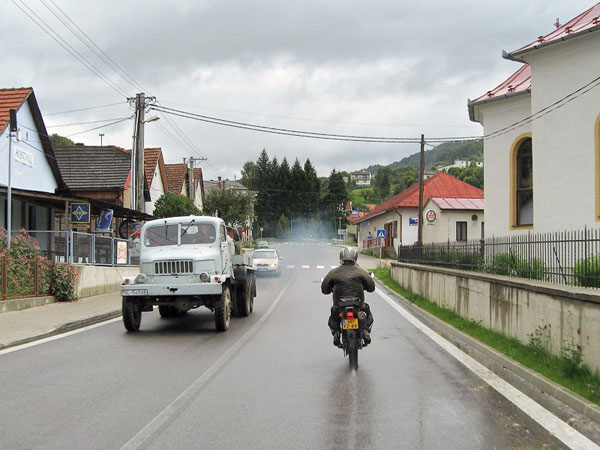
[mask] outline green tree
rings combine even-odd
[[[389,174],[390,170],[384,167],[380,167],[377,171],[375,178],[375,188],[381,202],[385,201],[389,197],[391,184],[390,186]]]
[[[245,226],[252,216],[252,194],[241,192],[231,189],[221,189],[215,188],[210,190],[205,199],[203,210],[204,215],[218,216],[223,219],[227,225],[236,227],[241,226]]]
[[[200,215],[201,211],[193,204],[193,200],[187,197],[169,192],[167,192],[160,197],[156,202],[154,212],[154,217],[161,218],[194,215]]]
[[[349,199],[349,193],[345,183],[341,174],[333,169],[327,181],[326,193],[323,200],[324,207],[327,217],[332,228],[336,227],[337,220],[340,218],[345,218],[344,209],[345,211],[345,206]]]
[[[289,221],[286,216],[282,214],[279,218],[276,229],[276,233],[278,237],[288,237],[290,232],[290,225]]]
[[[75,146],[74,142],[68,138],[59,135],[55,133],[51,135],[50,134],[49,139],[52,146],[53,147],[66,147]]]

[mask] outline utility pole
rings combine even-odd
[[[195,196],[194,170],[194,163],[207,160],[207,158],[203,157],[198,158],[190,157],[188,163],[188,181],[189,179],[188,188],[188,197],[194,200]],[[182,162],[186,163],[186,158],[184,158]]]
[[[418,245],[422,245],[423,241],[422,237],[423,215],[423,201],[424,179],[424,151],[425,143],[424,136],[422,133],[421,137],[420,160],[419,186],[419,200],[418,233]]]
[[[158,119],[158,117],[153,117],[147,120],[144,119],[145,111],[148,103],[155,101],[155,97],[145,97],[145,93],[138,93],[135,98],[128,98],[129,102],[134,104],[135,114],[131,160],[131,204],[130,209],[144,212],[144,180],[145,176],[144,167],[144,123],[149,121]]]
[[[12,133],[17,131],[17,126],[16,109],[9,109],[9,132],[8,139],[9,137],[8,158],[8,175],[7,198],[7,247],[10,251],[11,242],[11,238],[12,206],[12,198],[11,175],[12,146]]]

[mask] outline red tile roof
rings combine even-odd
[[[549,45],[558,43],[586,33],[592,32],[600,29],[600,2],[594,6],[566,23],[550,33],[544,36],[540,36],[537,40],[512,52],[503,54],[505,58],[523,62],[522,55],[529,52]],[[472,121],[474,119],[471,106],[478,103],[483,103],[490,100],[513,94],[530,91],[531,87],[531,67],[527,64],[518,70],[500,85],[475,99],[469,102],[469,108]]]
[[[474,104],[488,100],[510,95],[515,93],[527,91],[531,89],[531,69],[529,63],[523,66],[506,80],[498,86],[470,102],[470,104]]]
[[[161,148],[144,148],[144,167],[147,184],[150,187],[152,183],[154,175],[161,153]]]
[[[19,110],[22,105],[33,91],[33,88],[16,88],[12,89],[0,89],[0,134],[2,134],[6,128],[9,117],[9,110],[12,109]]]
[[[167,177],[167,190],[178,195],[182,193],[183,188],[186,176],[187,169],[187,165],[183,163],[177,164],[165,164],[166,173]]]
[[[567,40],[585,33],[596,31],[600,28],[600,2],[545,36],[540,36],[537,40],[510,53],[506,56],[514,58],[530,51],[552,44]]]
[[[482,190],[466,183],[444,172],[441,172],[436,175],[428,179],[424,180],[423,197],[423,205],[432,197],[438,198],[469,199],[484,199],[484,194]],[[418,208],[419,204],[419,183],[415,183],[401,193],[381,204],[364,216],[354,222],[361,222],[400,207],[413,207]]]

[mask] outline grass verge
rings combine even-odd
[[[591,371],[589,367],[582,363],[582,355],[581,348],[569,343],[562,348],[560,356],[553,355],[547,349],[550,331],[547,327],[539,328],[530,335],[529,343],[525,344],[515,339],[485,328],[476,321],[463,318],[447,308],[443,308],[419,295],[408,290],[392,279],[390,268],[381,268],[373,270],[377,279],[415,305],[451,325],[455,328],[487,345],[517,362],[565,387],[600,406],[600,374]]]

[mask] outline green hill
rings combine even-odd
[[[429,167],[443,165],[448,165],[452,163],[456,160],[467,160],[479,162],[483,162],[483,141],[479,141],[463,142],[449,142],[443,143],[430,150],[425,150],[424,155],[425,167]],[[363,170],[375,175],[379,167],[383,167],[398,168],[404,166],[411,166],[418,169],[420,165],[420,153],[417,152],[396,162],[390,164],[386,166],[376,165],[372,165]]]

